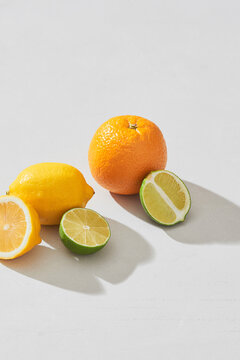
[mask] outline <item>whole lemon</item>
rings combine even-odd
[[[48,225],[55,225],[59,224],[62,216],[69,209],[76,207],[84,207],[94,194],[94,190],[87,184],[84,177],[80,171],[74,167],[66,164],[58,163],[40,163],[31,166],[22,171],[17,177],[15,181],[10,185],[8,195],[14,195],[19,197],[27,203],[31,204],[35,209],[39,215],[41,224]]]

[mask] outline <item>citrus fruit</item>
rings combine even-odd
[[[189,192],[186,186],[181,179],[171,172],[166,170],[152,171],[144,180],[140,189],[140,199],[144,209],[151,218],[157,222],[164,225],[172,225],[184,221],[191,205],[191,200]]]
[[[95,252],[99,250],[105,246],[108,241],[110,237],[110,230],[109,226],[107,222],[103,217],[93,210],[80,208],[75,208],[66,212],[63,216],[60,225],[59,230],[60,236],[64,245],[70,250],[75,253],[80,254],[90,254]]]
[[[66,211],[74,207],[85,207],[88,201],[90,200],[94,193],[93,189],[87,184],[84,177],[80,171],[72,166],[60,163],[40,163],[31,166],[22,171],[17,177],[15,181],[10,185],[8,194],[18,196],[33,206],[39,215],[41,223],[45,225],[54,225],[59,224],[62,216]]]
[[[92,175],[99,184],[111,192],[119,194],[133,194],[138,193],[143,179],[150,171],[165,168],[167,159],[167,150],[165,141],[161,131],[154,123],[144,118],[137,116],[125,115],[112,118],[101,125],[94,135],[90,144],[88,156],[90,168]]]
[[[13,259],[22,255],[32,249],[36,245],[40,243],[41,239],[39,234],[40,230],[40,225],[39,218],[35,210],[30,206],[23,202],[20,198],[13,196],[6,196],[0,196],[0,259]]]

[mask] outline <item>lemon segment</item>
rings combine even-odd
[[[104,247],[108,241],[110,237],[110,229],[108,224],[106,220],[100,215],[96,212],[92,210],[83,208],[75,208],[66,212],[63,216],[60,225],[59,230],[60,236],[65,246],[72,251],[79,254],[89,254],[97,251]]]
[[[12,259],[20,256],[32,249],[36,245],[40,243],[41,239],[39,234],[40,230],[40,223],[39,218],[35,210],[30,206],[23,202],[20,198],[13,196],[7,196],[0,196],[0,259]]]
[[[166,170],[158,170],[150,173],[143,181],[140,191],[140,199],[144,209],[151,218],[157,222],[164,225],[172,225],[184,221],[191,205],[191,200],[189,192],[183,181],[174,174]]]

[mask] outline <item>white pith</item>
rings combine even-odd
[[[155,188],[160,195],[170,208],[172,209],[176,216],[176,218],[174,221],[174,223],[181,221],[183,221],[189,208],[190,198],[189,194],[182,182],[181,182],[179,178],[169,171],[161,170],[162,171],[157,171],[152,173],[146,179],[146,184],[151,183]],[[184,192],[186,197],[185,206],[181,210],[177,208],[168,196],[161,187],[158,186],[154,180],[155,178],[160,172],[163,173],[170,174],[176,181]]]
[[[0,258],[4,258],[6,259],[14,257],[14,256],[22,251],[25,247],[27,243],[28,239],[29,236],[32,230],[31,219],[28,208],[27,207],[21,199],[14,196],[5,196],[7,197],[0,198],[0,203],[4,203],[13,202],[15,203],[23,210],[25,217],[27,225],[26,231],[22,242],[19,247],[9,252],[0,252]]]

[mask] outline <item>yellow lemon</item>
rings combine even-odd
[[[87,184],[84,177],[80,171],[72,166],[60,163],[40,163],[31,166],[22,171],[17,177],[15,181],[10,185],[8,195],[14,195],[19,197],[33,206],[39,215],[41,224],[48,225],[55,225],[59,224],[62,216],[69,209],[76,207],[84,207],[94,194],[94,190]]]
[[[19,198],[15,196],[1,196],[0,199],[0,259],[13,259],[22,255],[32,249],[36,245],[40,243],[41,239],[39,234],[40,230],[40,223],[39,218],[35,210],[31,206],[26,204]]]

